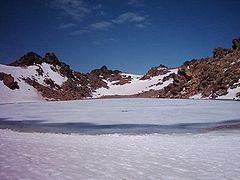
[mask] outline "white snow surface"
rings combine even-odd
[[[0,179],[4,180],[8,180],[12,179],[16,180],[27,179],[35,180],[68,179],[98,179],[102,180],[111,179],[131,179],[142,180],[149,179],[188,180],[226,180],[224,179],[238,180],[240,176],[240,133],[218,133],[174,135],[139,135],[135,136],[115,135],[67,135],[57,134],[25,133],[14,132],[9,130],[0,130]]]
[[[200,93],[198,94],[196,94],[188,98],[191,99],[201,99],[202,98],[202,94]]]
[[[125,76],[131,76],[132,79],[131,82],[123,85],[114,85],[115,81],[114,82],[106,81],[109,87],[108,89],[106,88],[101,88],[97,89],[95,93],[94,92],[93,97],[98,97],[112,95],[131,95],[140,93],[151,90],[158,90],[162,89],[167,86],[174,81],[172,80],[174,79],[168,79],[170,80],[164,82],[162,81],[164,77],[165,77],[173,73],[177,73],[178,69],[170,69],[169,72],[164,75],[161,75],[155,76],[149,79],[144,80],[140,80],[140,78],[144,75],[136,75],[123,73],[120,75]],[[159,85],[160,81],[161,82],[163,82],[163,84]]]
[[[240,100],[240,97],[236,97],[237,93],[239,93],[240,91],[240,86],[238,87],[237,87],[233,89],[229,88],[228,90],[228,94],[226,95],[217,97],[217,99],[231,99]]]
[[[12,179],[16,180],[25,179],[37,180],[44,179],[48,180],[55,179],[98,179],[102,180],[109,179],[149,179],[190,180],[222,180],[227,179],[238,180],[240,176],[240,135],[239,130],[219,131],[204,133],[191,134],[187,133],[180,134],[122,135],[118,134],[106,135],[86,135],[72,134],[68,135],[44,133],[26,133],[0,129],[0,180],[8,180]],[[168,124],[206,122],[216,122],[224,120],[239,120],[240,114],[240,103],[236,101],[198,100],[141,99],[99,99],[97,100],[71,101],[65,102],[44,102],[28,103],[0,104],[0,120],[28,120],[46,120],[46,123],[51,122],[59,123],[64,122],[82,122],[100,124]]]
[[[63,82],[67,80],[67,78],[62,76],[57,72],[56,72],[51,69],[51,65],[46,63],[42,63],[41,65],[36,65],[25,67],[17,67],[2,65],[0,63],[0,72],[3,72],[7,74],[11,74],[14,78],[14,81],[17,81],[20,88],[20,89],[11,90],[0,81],[0,103],[15,102],[26,102],[37,101],[41,101],[44,99],[41,95],[36,89],[29,85],[23,80],[20,78],[27,78],[34,79],[39,83],[43,85],[48,86],[44,83],[44,79],[48,78],[53,80],[56,84],[61,85],[62,85]],[[39,76],[37,71],[36,71],[39,67],[42,68],[43,72],[43,76]]]
[[[240,100],[240,97],[236,97],[237,93],[240,93],[240,80],[238,82],[233,85],[235,85],[239,84],[236,88],[233,89],[229,88],[228,90],[228,94],[225,94],[227,95],[217,97],[217,99],[233,99]]]
[[[36,89],[26,83],[22,81],[18,81],[18,86],[19,84],[20,89],[12,90],[8,88],[8,87],[4,85],[2,81],[0,81],[0,103],[15,102],[30,102],[39,101],[43,100],[41,95],[38,93]]]

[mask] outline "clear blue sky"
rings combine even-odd
[[[211,56],[213,47],[230,47],[232,38],[240,36],[240,0],[119,0],[7,0],[0,0],[0,63],[7,64],[17,59],[29,51],[34,51],[43,56],[47,52],[55,52],[61,60],[67,63],[75,70],[86,72],[106,64],[110,68],[139,74],[143,73],[153,66],[164,64],[170,67],[175,67],[190,59]]]

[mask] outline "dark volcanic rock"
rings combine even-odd
[[[123,85],[131,82],[132,79],[131,76],[124,76],[126,77],[119,76],[121,77],[116,80],[119,81],[113,84],[114,85]]]
[[[87,75],[90,81],[91,86],[95,91],[95,89],[103,87],[108,88],[107,83],[102,80],[107,80],[111,82],[114,81],[119,81],[114,84],[117,85],[122,85],[128,83],[131,79],[129,81],[129,77],[123,77],[121,74],[122,72],[118,70],[111,70],[106,67],[108,66],[103,66],[99,69],[95,69],[93,70],[89,73]]]
[[[17,82],[13,80],[15,79],[10,75],[12,74],[6,74],[2,72],[0,72],[0,81],[3,81],[4,85],[5,85],[9,88],[13,90],[18,89],[19,89],[19,86]]]
[[[45,81],[44,82],[48,85],[51,87],[49,88],[56,89],[60,89],[60,86],[53,81],[52,79],[47,78],[43,80]]]
[[[239,43],[239,39],[233,41],[233,49],[228,49],[218,48],[214,49],[213,53],[213,57],[205,58],[198,60],[193,60],[185,62],[179,69],[178,74],[173,77],[173,83],[163,89],[159,91],[159,97],[187,98],[196,94],[202,94],[203,97],[215,98],[219,96],[226,95],[228,88],[235,88],[240,86],[238,83],[240,78],[240,49],[238,49]]]
[[[231,42],[233,43],[232,48],[235,49],[240,50],[240,38],[236,39],[235,39]]]
[[[22,79],[41,93],[43,97],[49,100],[71,100],[82,99],[86,97],[86,93],[83,88],[78,88],[75,84],[71,84],[69,81],[65,82],[61,88],[61,89],[52,88],[50,85],[50,87],[46,87],[46,86],[40,84],[34,80],[29,78],[25,78],[27,79]]]
[[[163,75],[169,72],[167,67],[161,64],[157,67],[154,67],[149,70],[141,79],[140,77],[140,80],[144,80],[149,79],[155,76],[162,75]]]
[[[71,70],[69,65],[65,64],[65,63],[60,61],[54,53],[50,52],[46,53],[44,57],[43,58],[39,55],[33,52],[28,52],[27,54],[22,57],[18,60],[10,64],[12,66],[19,66],[21,67],[35,65],[41,64],[45,62],[46,63],[53,65],[56,68],[53,70],[57,71],[56,66],[59,66],[59,70],[58,70],[61,74],[70,78],[72,78],[72,70]],[[41,69],[39,67],[39,71],[38,72],[40,76],[42,73]]]
[[[60,63],[60,62],[56,55],[52,52],[47,52],[49,53],[46,53],[43,59],[43,61],[49,64],[54,64],[59,65]]]
[[[53,52],[49,52],[47,53],[46,53],[43,59],[43,62],[53,65],[55,67],[54,71],[57,71],[56,67],[59,66],[59,72],[63,75],[69,78],[74,78],[73,76],[73,72],[70,68],[70,66],[63,62],[61,62]]]
[[[121,73],[121,71],[115,70],[111,70],[106,67],[108,66],[103,65],[105,66],[103,66],[99,69],[95,69],[90,72],[90,74],[97,76],[103,76],[103,78],[108,78],[112,75],[119,75],[117,74]]]
[[[8,65],[13,66],[19,66],[21,67],[26,66],[30,66],[36,64],[41,64],[43,61],[41,56],[33,52],[29,52],[23,56],[18,60]]]
[[[232,52],[232,49],[220,48],[214,48],[213,51],[213,57],[215,58],[219,57],[219,58],[223,57]]]

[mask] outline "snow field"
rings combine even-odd
[[[29,129],[31,133],[26,133],[0,129],[0,180],[41,179],[104,179],[144,179],[201,180],[205,179],[220,180],[229,179],[234,180],[238,180],[240,176],[240,136],[239,129],[233,130],[230,129],[199,134],[199,133],[192,134],[184,133],[180,134],[122,135],[118,134],[108,135],[93,135],[36,133]],[[96,100],[49,102],[0,104],[0,121],[6,121],[43,120],[43,123],[91,123],[99,125],[120,124],[157,124],[162,125],[188,123],[211,123],[226,120],[239,120],[240,114],[239,108],[240,104],[236,101],[190,100],[155,99],[100,99]]]
[[[189,179],[200,180],[206,179],[219,180],[227,179],[238,180],[240,176],[240,133],[212,133],[192,135],[188,134],[182,135],[148,135],[134,136],[112,135],[102,135],[98,136],[80,135],[45,134],[37,133],[21,133],[8,130],[0,130],[0,176],[2,180],[13,179],[17,180],[21,179],[93,179],[150,179],[191,180]]]

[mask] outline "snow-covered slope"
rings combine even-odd
[[[237,86],[238,85],[240,84],[240,80],[239,79],[238,83],[233,84],[236,85],[236,87],[235,88],[231,88],[229,87],[227,91],[228,93],[225,95],[217,97],[217,99],[231,99],[240,100],[240,96],[238,97],[237,98],[237,93],[240,93],[240,86]]]
[[[216,97],[216,99],[225,100],[240,100],[240,97],[236,95],[239,93],[240,93],[240,86],[238,86],[236,85],[240,85],[240,80],[239,81],[239,82],[234,84],[235,85],[237,86],[235,88],[233,88],[229,87],[227,90],[227,94],[225,95],[220,96]],[[200,93],[198,94],[197,94],[193,96],[189,97],[189,99],[210,99],[210,97],[202,97],[204,96]]]
[[[41,65],[36,65],[25,67],[15,67],[11,66],[3,65],[0,64],[0,72],[2,72],[6,74],[10,74],[18,84],[19,85],[19,89],[15,89],[13,90],[4,85],[3,81],[0,81],[0,101],[1,103],[12,102],[22,102],[37,101],[45,99],[40,95],[42,94],[23,80],[29,78],[33,80],[34,80],[40,84],[45,86],[49,86],[43,81],[47,79],[52,79],[56,84],[60,86],[63,82],[67,80],[67,78],[62,76],[57,72],[56,72],[51,69],[51,65],[46,63],[42,63]],[[43,74],[39,74],[38,70],[40,70]]]
[[[239,93],[240,93],[240,86],[234,88],[233,89],[229,87],[227,90],[227,94],[225,95],[220,96],[216,97],[216,99],[223,100],[240,100],[240,97],[236,95]],[[197,94],[193,96],[189,97],[189,99],[210,99],[210,97],[202,97],[204,96],[200,93],[198,94]],[[240,84],[240,80],[239,83],[237,84]]]
[[[162,89],[167,86],[174,81],[171,77],[168,81],[163,81],[163,78],[168,76],[173,73],[177,73],[178,69],[170,69],[169,72],[163,75],[154,76],[149,79],[142,80],[143,75],[137,75],[131,74],[121,73],[121,75],[127,77],[131,76],[131,81],[128,83],[121,85],[115,85],[116,81],[111,81],[107,80],[105,81],[107,84],[109,88],[105,88],[103,87],[96,90],[96,93],[93,94],[93,97],[109,96],[116,95],[131,95],[138,94],[144,92],[146,92],[152,90],[158,90]]]

